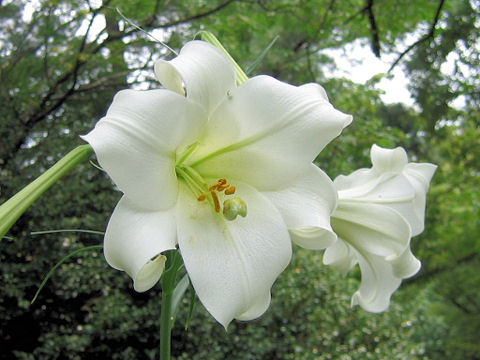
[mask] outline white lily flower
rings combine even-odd
[[[332,217],[332,227],[340,239],[325,251],[323,262],[335,266],[345,274],[358,263],[360,267],[362,278],[360,289],[352,296],[352,305],[358,304],[368,311],[381,312],[388,308],[391,295],[400,286],[401,280],[412,276],[420,270],[421,263],[410,251],[410,237],[420,234],[424,228],[426,196],[430,181],[436,169],[435,165],[427,163],[409,163],[404,148],[386,149],[373,144],[371,151],[372,169],[360,169],[347,176],[341,175],[334,180],[334,185],[338,192],[338,205]]]
[[[329,217],[336,204],[336,195],[331,180],[311,163],[319,152],[350,123],[352,117],[333,109],[320,85],[312,84],[295,87],[266,76],[254,77],[237,87],[234,67],[222,51],[206,42],[194,41],[186,44],[176,58],[170,61],[158,61],[155,66],[156,77],[167,89],[143,91],[123,90],[116,95],[106,115],[84,139],[93,147],[100,163],[124,194],[112,215],[105,236],[104,253],[109,264],[117,269],[125,271],[132,277],[136,291],[146,291],[160,279],[165,263],[164,251],[178,247],[189,276],[199,298],[208,311],[225,327],[233,319],[249,320],[261,316],[269,306],[271,285],[291,260],[290,229],[299,241],[313,247],[332,242],[336,237],[330,229]]]

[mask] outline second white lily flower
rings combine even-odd
[[[399,287],[402,280],[417,273],[421,265],[419,260],[410,252],[410,237],[420,234],[424,228],[426,196],[430,181],[436,169],[435,165],[427,163],[409,163],[404,148],[386,149],[373,144],[371,151],[372,169],[360,169],[347,176],[341,175],[335,179],[334,184],[338,192],[338,206],[332,216],[332,226],[339,238],[337,242],[327,249],[324,255],[324,264],[335,266],[344,273],[348,272],[354,265],[359,264],[362,276],[360,288],[352,297],[352,305],[358,304],[368,311],[381,312],[388,308],[391,295]]]
[[[266,76],[253,77],[237,88],[234,66],[222,52],[206,42],[194,41],[185,45],[179,56],[171,61],[159,61],[155,67],[156,77],[167,89],[144,91],[123,90],[116,95],[106,115],[84,139],[93,147],[100,163],[124,194],[111,217],[105,236],[105,256],[110,265],[129,274],[137,291],[146,291],[160,279],[165,263],[164,251],[179,247],[187,271],[199,298],[210,313],[225,326],[234,318],[246,320],[260,316],[269,306],[271,285],[291,260],[291,237],[303,247],[320,249],[332,244],[336,238],[330,227],[329,217],[336,205],[336,194],[330,179],[312,163],[317,154],[351,122],[351,117],[334,109],[319,84],[311,84],[295,87]]]

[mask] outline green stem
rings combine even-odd
[[[31,205],[38,198],[50,187],[57,181],[80,163],[89,157],[94,152],[90,145],[82,145],[73,150],[35,180],[0,206],[0,240],[18,219]]]
[[[171,314],[172,294],[165,290],[164,282],[162,282],[162,296],[161,309],[160,342],[160,360],[170,360],[171,352],[171,331],[170,320]]]
[[[167,254],[167,261],[165,269],[166,269],[162,277],[162,299],[161,306],[160,329],[160,360],[170,360],[171,356],[171,330],[174,324],[174,316],[172,306],[172,302],[177,273],[182,264],[182,259],[180,255],[177,251],[172,251]]]

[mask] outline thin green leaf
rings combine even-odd
[[[148,36],[163,46],[168,50],[177,56],[179,56],[177,52],[162,41],[157,38],[150,33],[143,29],[139,26],[134,23],[133,21],[128,18],[120,11],[119,7],[115,8],[118,14],[129,24],[135,28]]]
[[[99,231],[90,230],[82,229],[60,229],[56,230],[51,230],[39,231],[31,232],[30,235],[39,235],[56,233],[67,232],[76,232],[93,234],[98,235],[103,235],[106,233]]]
[[[250,76],[251,74],[258,66],[263,60],[272,47],[278,39],[279,37],[278,35],[274,37],[274,38],[263,51],[257,58],[248,68],[245,72],[247,76]]]
[[[198,34],[199,36],[200,34],[201,39],[208,42],[222,50],[230,60],[234,66],[237,74],[237,84],[240,85],[249,79],[248,78],[248,77],[242,69],[216,37],[210,32],[201,30]]]
[[[40,292],[43,288],[51,276],[52,276],[56,269],[66,261],[72,257],[82,252],[87,251],[104,248],[103,247],[103,245],[93,245],[95,246],[90,246],[75,250],[63,258],[53,266],[47,274],[42,282],[39,287],[32,300],[31,299],[31,304],[35,303],[34,302],[37,298]]]

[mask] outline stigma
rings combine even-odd
[[[228,199],[224,201],[223,212],[224,217],[228,220],[235,220],[237,217],[239,215],[243,217],[247,216],[247,206],[245,202],[239,197],[233,197],[235,198]]]

